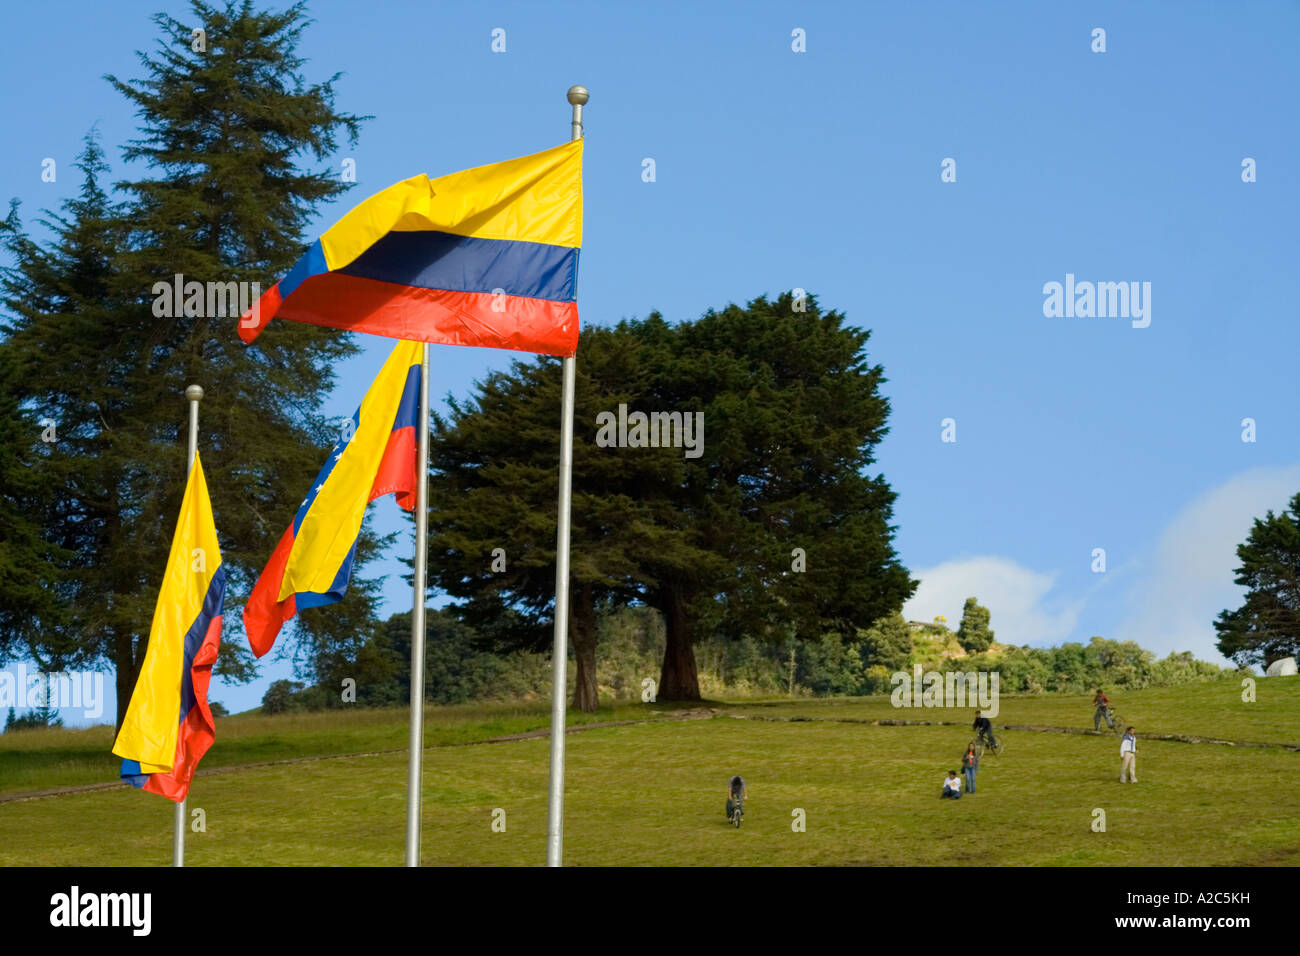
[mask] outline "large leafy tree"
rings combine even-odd
[[[247,592],[320,464],[328,426],[317,414],[335,363],[356,348],[339,332],[291,322],[273,326],[247,351],[236,336],[236,319],[200,308],[172,318],[155,315],[156,284],[179,274],[199,282],[259,281],[264,289],[297,260],[313,208],[347,188],[322,165],[341,134],[355,140],[361,118],[334,107],[334,80],[307,82],[297,50],[307,20],[301,3],[276,12],[257,11],[247,1],[216,6],[194,0],[188,24],[162,13],[154,18],[161,36],[153,52],[140,54],[142,80],[107,80],[137,107],[140,134],[123,151],[138,177],[119,184],[121,202],[106,193],[104,156],[93,142],[81,159],[85,180],[80,196],[50,220],[54,238],[40,246],[26,236],[15,212],[7,219],[7,244],[14,263],[4,274],[3,400],[19,410],[26,442],[4,466],[3,487],[40,510],[41,545],[66,556],[47,569],[50,586],[60,589],[57,612],[30,622],[0,620],[10,645],[115,667],[119,723],[138,672],[184,483],[186,431],[183,389],[192,382],[204,386],[200,444],[234,599]],[[372,588],[356,579],[347,607],[302,615],[300,633],[318,641],[371,622]],[[251,673],[238,641],[226,640],[218,670],[239,677]],[[47,490],[38,496],[13,477],[24,466],[32,469]],[[44,418],[57,423],[58,441],[37,441]],[[205,30],[204,49],[194,50],[192,29]],[[376,543],[368,538],[357,555],[363,562]]]
[[[827,631],[849,633],[899,608],[914,586],[892,551],[889,517],[894,495],[882,478],[864,475],[874,445],[883,435],[887,405],[878,392],[882,373],[861,355],[867,332],[844,327],[840,316],[786,295],[774,303],[761,299],[670,328],[659,316],[584,332],[579,344],[575,418],[571,634],[579,664],[578,705],[594,707],[595,608],[605,601],[644,603],[662,612],[668,637],[658,693],[665,699],[699,699],[694,640],[710,628],[733,638],[762,634],[819,638]],[[465,612],[483,632],[503,634],[510,643],[543,645],[553,606],[559,364],[543,358],[486,380],[471,403],[453,403],[452,416],[435,426],[430,564],[437,587],[466,600]],[[688,456],[685,447],[600,447],[596,416],[626,403],[629,411],[704,414],[703,443]],[[506,568],[492,566],[496,547],[506,550]]]
[[[1266,666],[1273,661],[1284,657],[1300,655],[1300,493],[1289,501],[1289,507],[1276,514],[1270,509],[1263,519],[1256,519],[1247,540],[1236,549],[1241,565],[1236,571],[1235,583],[1248,589],[1244,601],[1238,609],[1222,611],[1215,623],[1220,651],[1240,666],[1255,664]]]
[[[561,370],[558,360],[541,357],[488,377],[468,402],[451,399],[449,416],[433,415],[429,566],[432,585],[464,601],[461,611],[495,648],[541,650],[551,646],[554,607]],[[590,328],[581,332],[577,367],[572,508],[570,639],[576,660],[575,707],[590,711],[598,707],[596,671],[597,610],[604,602],[638,600],[646,586],[642,570],[652,554],[681,554],[681,544],[669,521],[671,508],[661,490],[670,485],[679,452],[671,449],[644,449],[648,454],[630,458],[625,450],[599,447],[595,440],[597,414],[640,399],[657,365],[646,323],[624,323],[614,329]]]
[[[822,310],[816,300],[784,294],[773,301],[761,296],[744,306],[733,305],[679,326],[676,356],[658,399],[664,407],[703,412],[706,434],[702,456],[683,460],[684,479],[674,493],[678,519],[688,525],[713,560],[685,569],[649,565],[660,586],[650,601],[664,612],[667,638],[660,693],[670,700],[699,698],[693,648],[700,626],[713,627],[733,639],[747,634],[788,632],[800,639],[820,639],[824,633],[851,634],[899,608],[916,587],[893,550],[891,517],[895,494],[882,475],[870,476],[875,447],[887,432],[888,401],[880,392],[884,369],[866,360],[867,330],[846,326],[842,313]]]

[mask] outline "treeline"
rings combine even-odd
[[[1093,636],[1088,644],[1068,643],[1049,649],[992,644],[985,652],[967,653],[957,633],[935,623],[918,627],[893,614],[845,641],[833,634],[812,640],[707,637],[696,646],[700,685],[704,696],[860,696],[890,692],[892,675],[918,664],[928,671],[998,671],[1001,692],[1085,693],[1096,687],[1135,689],[1208,680],[1232,672],[1182,652],[1160,658],[1131,641],[1119,642]],[[481,700],[527,700],[550,697],[550,656],[542,652],[492,649],[489,641],[458,619],[453,609],[429,612],[425,699],[432,703],[450,704]],[[264,696],[263,711],[270,713],[351,706],[396,706],[409,702],[409,614],[391,617],[355,664],[340,659],[324,680],[310,687],[288,681],[276,682]],[[656,681],[665,641],[663,620],[655,609],[635,606],[601,609],[597,618],[597,685],[600,702],[641,699],[649,681]],[[355,701],[344,700],[349,681],[354,682]]]

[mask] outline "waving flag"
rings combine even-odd
[[[400,507],[413,511],[417,503],[417,418],[423,345],[413,342],[398,343],[352,418],[351,437],[334,448],[258,580],[242,614],[251,646],[258,658],[270,650],[283,624],[300,609],[340,602],[346,593],[359,531],[368,501],[393,492]]]
[[[567,356],[575,351],[578,334],[576,279],[582,227],[581,139],[531,156],[454,173],[434,180],[422,175],[404,180],[360,203],[320,237],[288,274],[260,297],[256,307],[243,315],[238,333],[247,345],[274,317],[422,342],[500,348]]]
[[[207,699],[211,671],[219,649],[226,575],[219,548],[207,487],[198,454],[194,457],[153,620],[144,661],[112,753],[122,757],[121,777],[135,786],[179,802],[184,800],[199,762],[214,741],[215,726]]]

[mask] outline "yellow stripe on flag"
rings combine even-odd
[[[537,154],[457,172],[432,180],[423,175],[409,178],[378,193],[353,208],[319,238],[328,269],[336,270],[349,264],[390,231],[437,231],[465,237],[525,241],[575,248],[581,247],[582,219],[581,169],[583,140],[576,140]]]
[[[356,431],[344,448],[324,484],[315,491],[315,498],[297,530],[277,600],[282,601],[296,592],[325,593],[329,591],[340,568],[357,539],[378,468],[390,437],[410,368],[421,363],[423,344],[400,340],[361,403]]]
[[[197,452],[186,488],[151,627],[146,654],[121,728],[112,750],[115,755],[139,762],[142,774],[171,772],[175,757],[181,701],[185,636],[198,618],[213,579],[222,562],[208,490]]]

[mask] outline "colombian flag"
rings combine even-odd
[[[128,783],[179,802],[185,799],[198,763],[214,741],[215,726],[207,699],[210,675],[219,650],[226,573],[223,566],[205,478],[197,453],[190,473],[153,620],[144,661],[112,752],[123,758],[121,777]]]
[[[395,493],[398,505],[410,511],[417,506],[417,419],[423,346],[415,342],[399,342],[352,418],[351,438],[335,446],[257,582],[242,614],[251,647],[259,658],[270,650],[283,624],[300,609],[337,603],[345,595],[366,504],[384,494]]]
[[[247,345],[274,317],[422,342],[500,348],[565,356],[574,354],[578,335],[576,282],[582,223],[582,139],[530,156],[458,172],[431,181],[425,174],[404,180],[360,203],[320,237],[286,276],[261,296],[256,306],[241,318],[239,334]]]

